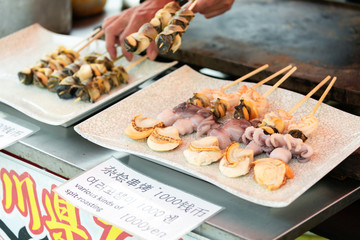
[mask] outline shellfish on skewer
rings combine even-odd
[[[163,8],[158,10],[153,18],[149,22],[142,25],[137,32],[131,34],[124,39],[124,44],[125,48],[128,52],[132,52],[138,54],[142,52],[147,49],[151,42],[155,40],[158,34],[164,30],[166,26],[168,26],[170,20],[180,8],[179,3],[173,1],[166,4]]]

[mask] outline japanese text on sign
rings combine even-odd
[[[146,239],[178,239],[195,228],[209,217],[221,210],[221,207],[215,205],[191,195],[166,185],[140,174],[124,165],[119,161],[115,159],[109,159],[96,167],[54,189],[59,195],[76,206],[90,212],[94,215],[133,234]]]

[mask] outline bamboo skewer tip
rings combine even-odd
[[[221,89],[226,90],[226,89],[231,87],[236,84],[241,82],[250,77],[260,72],[269,67],[269,66],[270,65],[266,64],[262,66],[245,75],[230,83],[222,87],[221,88]]]
[[[277,88],[286,80],[297,70],[297,67],[295,66],[293,67],[279,80],[265,93],[263,95],[264,99],[265,98],[268,96]]]
[[[147,60],[147,55],[146,55],[142,57],[137,60],[131,64],[129,66],[125,67],[126,72],[127,71],[134,67],[138,64],[145,60],[146,58]]]
[[[319,107],[329,92],[336,81],[337,79],[336,75],[331,81],[322,95],[315,106],[310,114],[310,115],[314,116],[316,112]]]
[[[304,102],[308,99],[318,90],[332,77],[330,76],[328,76],[325,78],[313,89],[305,96],[304,96],[302,100],[301,100],[289,111],[288,112],[290,115],[296,111]]]
[[[94,41],[101,37],[105,32],[103,29],[97,33],[94,37],[83,46],[78,50],[77,49],[77,53],[79,53],[88,46]]]
[[[251,87],[251,89],[254,89],[262,85],[276,77],[285,72],[289,70],[292,66],[291,64],[286,67],[276,72],[270,76],[262,80]]]

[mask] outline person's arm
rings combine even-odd
[[[202,14],[207,18],[211,18],[222,14],[231,9],[232,6],[234,2],[234,0],[199,0],[193,9],[194,13],[198,12]]]
[[[107,18],[104,20],[103,27],[105,31],[106,48],[113,60],[117,55],[115,44],[121,45],[123,55],[130,61],[132,60],[133,54],[125,50],[124,43],[125,38],[132,33],[137,32],[142,25],[152,19],[157,11],[165,6],[165,5],[172,0],[146,0],[146,1],[137,6],[131,8],[124,11],[118,15]],[[198,12],[202,14],[207,18],[215,17],[229,10],[235,0],[199,0],[193,10],[194,13]],[[158,53],[157,47],[152,42],[147,49],[147,54],[150,60],[154,60]]]
[[[111,58],[115,59],[117,55],[115,44],[121,45],[123,54],[127,60],[131,61],[132,57],[132,53],[126,51],[124,47],[124,38],[132,33],[137,32],[140,27],[145,23],[150,21],[154,16],[157,11],[163,7],[167,3],[172,1],[170,0],[147,0],[139,5],[125,10],[119,14],[105,19],[102,26],[105,31],[106,48],[109,53]],[[150,50],[155,46],[149,46],[148,55],[151,60],[155,59],[157,54],[154,50]]]

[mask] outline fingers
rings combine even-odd
[[[234,2],[234,0],[199,0],[197,4],[195,6],[193,10],[193,12],[198,12],[202,14],[207,18],[211,18],[219,15],[222,14],[227,11],[230,10]]]
[[[158,49],[155,43],[153,41],[149,46],[147,50],[147,55],[150,60],[155,60],[158,54]]]
[[[105,29],[118,18],[118,15],[116,15],[114,16],[108,17],[104,19],[104,21],[102,25],[102,28]]]

